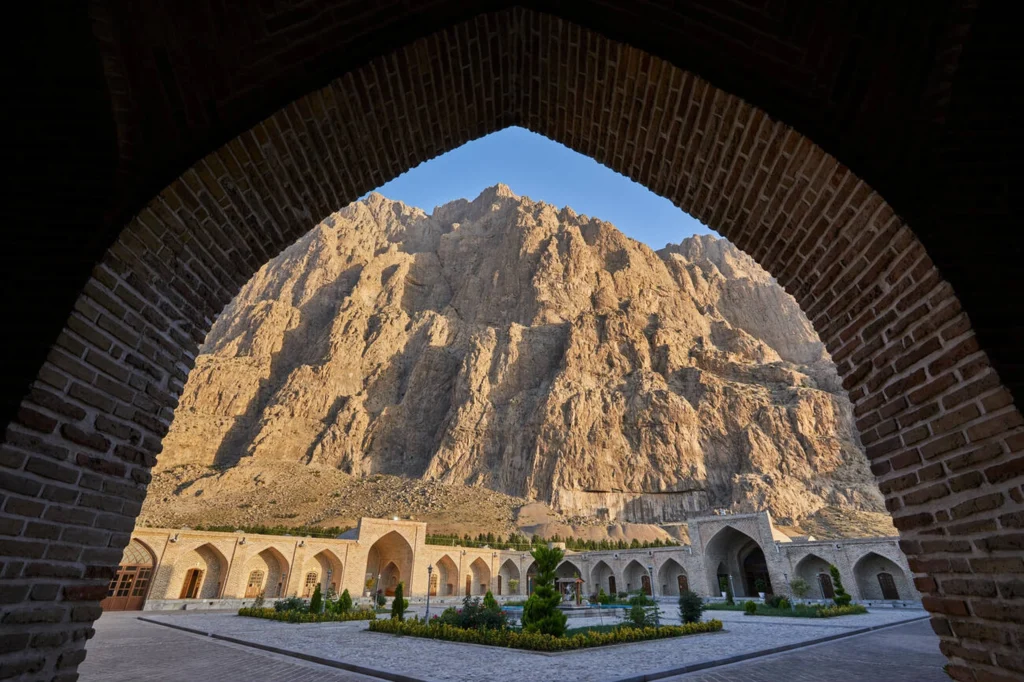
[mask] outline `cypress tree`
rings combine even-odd
[[[311,597],[309,608],[310,613],[319,614],[322,608],[323,602],[320,584],[317,584]]]
[[[838,568],[834,565],[830,564],[829,569],[833,581],[834,593],[833,601],[839,606],[847,606],[852,600],[852,596],[846,592],[842,583]]]
[[[392,606],[391,619],[404,620],[404,611],[408,605],[408,601],[404,599],[403,591],[403,583],[399,582],[396,588]]]
[[[339,598],[338,603],[338,610],[342,613],[347,613],[353,608],[353,602],[348,589],[345,589]]]
[[[534,590],[524,606],[522,618],[523,631],[554,635],[559,637],[564,636],[567,616],[558,609],[562,597],[554,586],[555,572],[564,555],[563,550],[553,547],[538,546],[531,553],[537,564],[537,575],[534,582]]]

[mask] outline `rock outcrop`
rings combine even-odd
[[[547,504],[561,513],[643,523],[673,522],[720,506],[743,512],[767,507],[780,523],[795,523],[828,507],[883,512],[882,502],[853,429],[851,407],[822,345],[794,300],[749,258],[723,239],[695,236],[656,252],[599,220],[522,197],[499,184],[471,201],[457,200],[427,213],[375,194],[338,212],[260,270],[217,320],[189,378],[157,468],[187,464],[226,467],[292,462],[315,468],[335,468],[355,477],[384,474],[486,488]]]

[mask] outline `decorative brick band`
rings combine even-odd
[[[0,678],[73,679],[102,594],[129,537],[181,390],[202,340],[217,314],[255,271],[329,213],[427,159],[506,126],[519,124],[583,153],[660,193],[746,250],[797,298],[834,357],[856,410],[858,428],[942,645],[957,679],[1010,679],[1024,671],[1019,623],[1024,621],[1024,492],[1024,419],[981,350],[965,312],[913,233],[872,189],[809,140],[742,101],[661,60],[558,19],[521,8],[478,16],[365,65],[291,104],[199,162],[157,196],[124,230],[89,280],[0,446],[0,562]]]

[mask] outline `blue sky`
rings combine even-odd
[[[640,185],[587,157],[525,129],[514,127],[503,130],[467,144],[421,165],[375,190],[385,196],[431,212],[433,208],[458,198],[474,199],[484,188],[500,183],[508,185],[515,193],[562,207],[568,205],[578,212],[613,223],[627,235],[657,249],[669,242],[678,242],[689,235],[714,233],[695,219]]]

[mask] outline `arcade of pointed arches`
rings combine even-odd
[[[406,595],[415,600],[429,595],[441,603],[492,592],[499,600],[520,598],[533,592],[537,570],[528,552],[478,548],[445,547],[425,544],[426,523],[362,519],[355,537],[334,539],[294,538],[182,530],[136,529],[104,605],[111,610],[180,608],[183,601],[194,604],[191,608],[228,607],[258,598],[311,597],[318,584],[324,594],[348,590],[355,599],[369,600],[379,591],[389,598],[401,582]],[[688,546],[568,553],[556,570],[556,579],[567,599],[579,592],[585,596],[640,591],[656,597],[675,597],[689,589],[706,597],[718,597],[726,584],[736,597],[756,598],[759,593],[791,594],[790,583],[798,577],[810,584],[807,599],[828,599],[834,594],[829,565],[837,565],[848,591],[860,601],[916,601],[920,599],[893,538],[867,538],[826,541],[791,541],[774,528],[768,513],[692,519],[689,525],[694,544]],[[149,548],[156,546],[166,547],[158,559]]]

